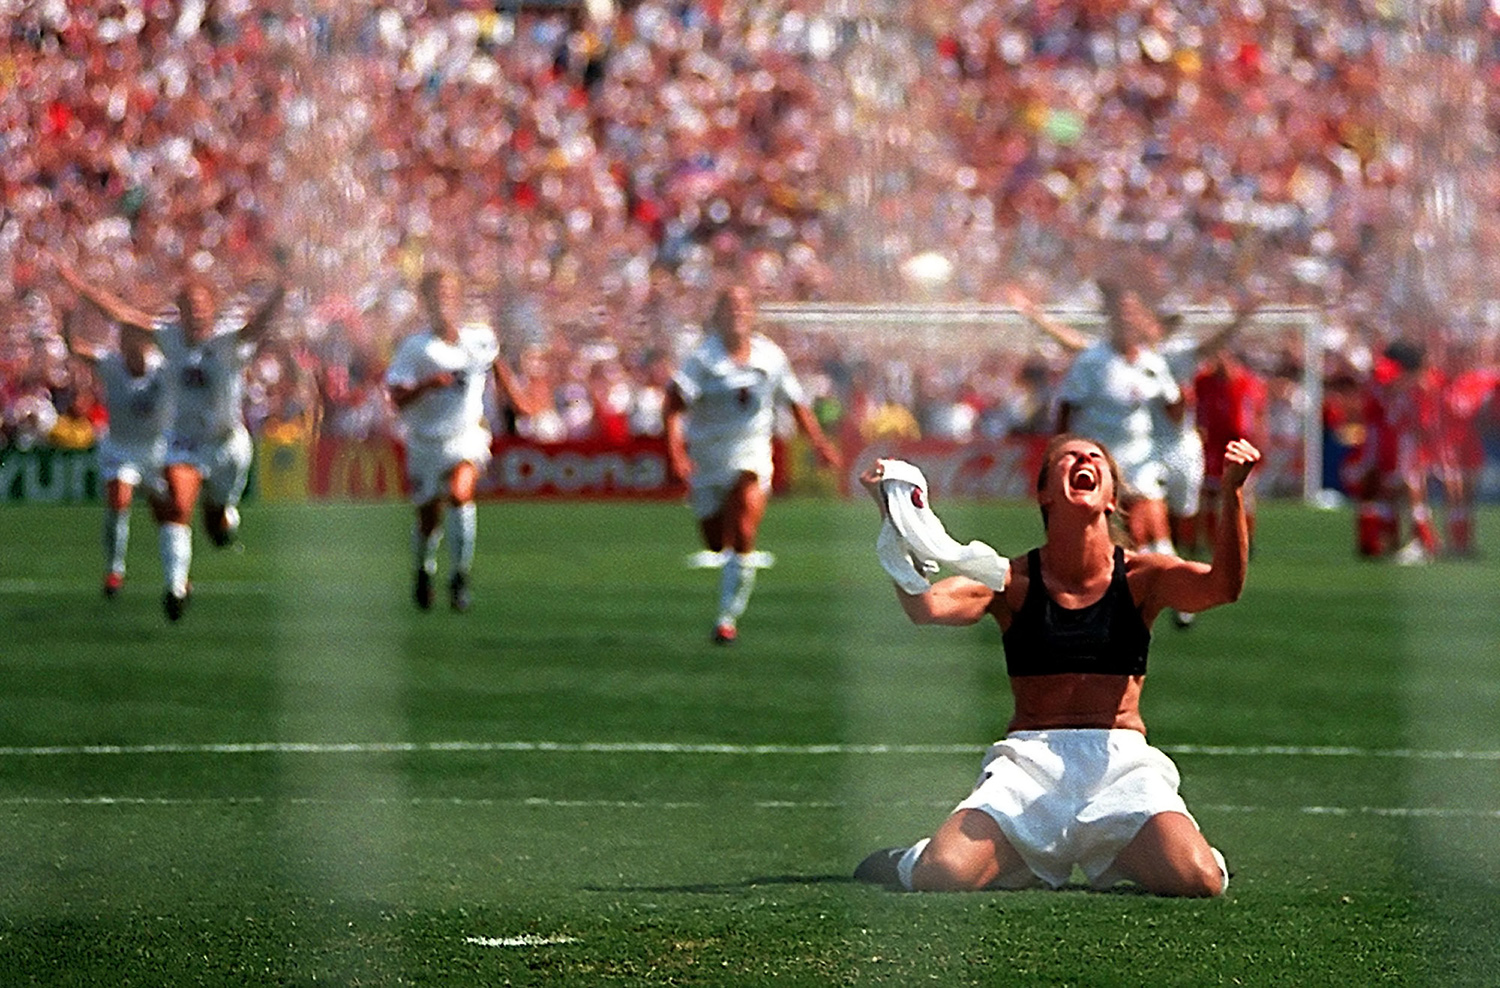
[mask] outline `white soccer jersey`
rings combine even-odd
[[[1100,341],[1078,355],[1059,387],[1058,400],[1073,407],[1069,431],[1105,444],[1123,467],[1148,461],[1152,453],[1153,409],[1178,401],[1181,395],[1164,359],[1152,350],[1140,350],[1135,361],[1129,361],[1108,343]]]
[[[768,474],[777,404],[802,404],[806,399],[783,351],[769,339],[758,335],[752,337],[748,362],[741,364],[732,359],[717,335],[711,335],[692,351],[672,378],[687,408],[685,436],[697,473],[712,475],[727,470],[747,469]]]
[[[158,326],[156,339],[165,357],[173,392],[174,409],[171,428],[172,443],[190,448],[228,441],[232,435],[243,428],[244,373],[256,349],[254,342],[242,340],[238,334],[242,323],[229,317],[220,317],[210,338],[198,343],[189,342],[181,323],[165,321]]]
[[[95,372],[103,388],[104,403],[108,413],[108,441],[119,447],[144,450],[163,446],[172,409],[171,396],[164,358],[152,349],[146,355],[144,372],[139,378],[130,372],[122,355],[114,351],[101,355],[95,365]]]
[[[457,342],[450,343],[437,336],[429,329],[402,340],[387,371],[387,386],[411,387],[439,373],[455,374],[453,385],[428,391],[399,411],[408,439],[440,443],[483,425],[486,380],[500,351],[494,331],[484,324],[465,324],[459,331]]]

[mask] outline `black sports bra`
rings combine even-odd
[[[1145,675],[1151,635],[1133,600],[1127,580],[1123,547],[1115,546],[1111,583],[1099,600],[1082,608],[1070,609],[1057,604],[1047,592],[1042,578],[1040,549],[1032,549],[1027,556],[1029,582],[1026,597],[1002,637],[1010,677],[1074,673],[1088,673],[1131,676]]]

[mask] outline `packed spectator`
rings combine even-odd
[[[1151,260],[1164,304],[1212,303],[1243,282],[1267,298],[1319,307],[1357,364],[1392,334],[1395,310],[1419,297],[1442,299],[1450,319],[1482,330],[1493,286],[1476,258],[1496,256],[1498,187],[1487,137],[1499,106],[1493,5],[1450,5],[1419,26],[1373,0],[1342,3],[992,0],[884,6],[879,16],[807,0],[620,0],[612,5],[393,0],[371,4],[46,0],[6,5],[0,64],[0,418],[6,443],[44,442],[62,420],[73,442],[92,413],[58,336],[65,305],[42,252],[57,251],[99,283],[158,291],[162,306],[184,271],[237,285],[279,254],[297,283],[280,328],[286,344],[252,368],[250,419],[260,425],[364,437],[391,428],[377,381],[394,345],[418,319],[414,276],[431,261],[461,266],[508,350],[553,387],[556,413],[537,426],[558,437],[652,428],[664,359],[684,351],[723,271],[780,300],[996,299],[1017,279],[1046,301],[1089,303],[1091,283],[1118,249]],[[857,353],[815,340],[787,345],[825,411],[866,432],[994,436],[1031,427],[1062,364],[1046,351],[990,356],[977,368],[884,346]],[[906,261],[925,250],[946,258],[945,281],[914,284]]]

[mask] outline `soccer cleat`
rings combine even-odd
[[[908,849],[904,847],[892,847],[875,851],[866,857],[854,870],[853,877],[856,881],[896,889],[901,888],[898,865],[902,857]]]
[[[222,513],[222,520],[220,524],[207,526],[211,542],[216,548],[226,548],[236,544],[240,522],[240,517],[236,507],[226,506]]]
[[[711,640],[717,645],[726,645],[733,644],[737,639],[737,629],[734,624],[726,621],[718,624],[714,629]]]
[[[169,589],[163,594],[163,609],[168,620],[175,623],[180,620],[186,609],[191,596],[191,587],[187,587],[182,595],[175,594]]]
[[[413,596],[418,607],[423,610],[430,610],[434,601],[434,593],[431,573],[424,568],[420,568],[416,571]]]
[[[721,569],[725,564],[727,557],[726,552],[703,549],[688,555],[686,559],[686,564],[689,568],[702,569]]]
[[[768,551],[752,550],[742,556],[744,566],[756,569],[768,569],[775,565],[776,558],[774,554]]]
[[[1394,556],[1396,564],[1402,566],[1421,566],[1429,564],[1433,560],[1433,556],[1419,540],[1413,539],[1401,548]]]
[[[119,594],[123,586],[123,574],[111,571],[105,575],[103,583],[103,594],[106,598],[113,599]]]
[[[468,610],[470,605],[470,598],[467,575],[462,573],[455,573],[452,577],[449,584],[449,596],[451,608],[455,611],[461,613]]]

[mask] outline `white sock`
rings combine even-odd
[[[727,556],[721,575],[719,608],[720,612],[719,622],[734,624],[745,611],[755,583],[756,569],[746,563],[746,555],[731,551]]]
[[[106,508],[104,515],[103,534],[104,551],[108,564],[109,572],[120,574],[125,573],[126,551],[128,546],[130,518],[129,509],[121,510]]]
[[[185,595],[187,590],[192,551],[192,531],[190,525],[178,523],[163,523],[159,530],[159,548],[167,590],[177,596]]]
[[[476,506],[472,501],[454,506],[449,512],[446,519],[447,536],[449,541],[452,574],[467,574],[471,568],[474,555],[477,529],[477,513]]]
[[[414,526],[412,537],[413,553],[417,567],[430,573],[435,573],[437,568],[437,553],[442,537],[442,528],[437,528],[431,533],[426,535],[422,533],[419,526]]]
[[[899,880],[903,888],[909,891],[914,891],[912,875],[917,861],[930,842],[930,838],[923,838],[906,850],[897,863],[897,871]]]
[[[1177,555],[1175,548],[1170,538],[1163,537],[1156,540],[1145,547],[1145,551],[1173,556]]]

